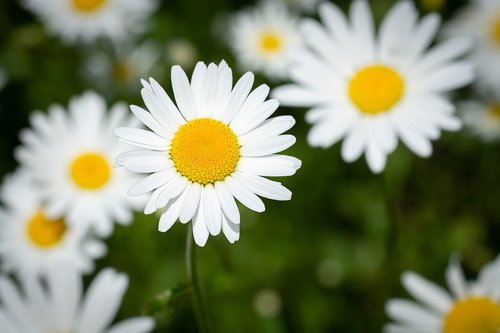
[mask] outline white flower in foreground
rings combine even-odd
[[[65,42],[69,44],[79,42],[91,42],[100,37],[104,37],[114,40],[124,40],[142,31],[146,20],[156,8],[157,3],[156,0],[54,0],[47,1],[45,0],[23,0],[25,7],[29,9],[41,19],[51,33],[60,37]]]
[[[46,273],[51,265],[60,264],[70,265],[79,271],[87,272],[93,268],[93,258],[103,255],[106,249],[103,244],[95,240],[88,239],[82,230],[69,225],[62,217],[52,219],[47,217],[38,189],[25,171],[18,171],[12,175],[7,177],[2,186],[0,195],[5,207],[0,208],[0,257],[2,261],[2,267],[7,271],[13,271],[18,273],[40,275]]]
[[[483,102],[470,100],[466,102],[460,103],[458,107],[460,112],[460,114],[465,126],[471,130],[472,132],[481,137],[486,141],[493,141],[500,140],[500,103],[492,103],[488,104]]]
[[[73,332],[71,333],[144,333],[151,332],[154,327],[154,320],[149,317],[137,317],[125,320],[109,327],[119,308],[128,284],[127,275],[118,273],[111,269],[105,269],[96,276],[83,298],[81,277],[74,271],[61,266],[50,270],[47,276],[46,285],[35,278],[27,278],[22,280],[22,294],[12,281],[6,278],[0,278],[0,298],[2,302],[0,308],[0,332],[5,333]]]
[[[410,294],[416,299],[418,303],[401,299],[391,299],[386,305],[386,311],[388,315],[395,323],[386,325],[383,330],[387,333],[496,333],[500,330],[500,257],[493,262],[485,266],[481,271],[477,280],[473,282],[467,282],[457,260],[451,260],[446,272],[446,278],[451,294],[437,285],[412,272],[405,273],[402,277],[402,283]]]
[[[274,1],[262,1],[258,7],[237,14],[231,22],[228,42],[234,53],[241,67],[246,70],[260,71],[271,79],[281,79],[286,78],[286,57],[291,48],[299,45],[300,41],[297,29],[297,18],[292,15],[284,4]]]
[[[122,103],[115,104],[108,113],[105,101],[96,93],[88,92],[81,96],[72,98],[66,113],[61,105],[51,105],[47,114],[38,111],[33,113],[30,120],[32,128],[23,130],[20,134],[22,145],[15,152],[20,163],[27,168],[34,179],[39,183],[46,205],[46,211],[49,217],[65,215],[68,223],[86,229],[91,226],[99,236],[106,237],[113,231],[113,221],[122,224],[129,224],[133,219],[132,209],[142,204],[141,198],[133,198],[127,195],[126,190],[138,180],[122,169],[113,167],[115,157],[126,149],[126,146],[116,141],[112,133],[114,128],[120,126],[134,126],[137,121],[128,115],[126,105]]]
[[[460,128],[460,121],[454,114],[454,106],[449,101],[446,93],[473,81],[473,70],[471,63],[455,59],[468,51],[471,45],[469,38],[453,38],[426,51],[439,28],[439,16],[430,13],[419,22],[417,12],[411,1],[400,1],[388,13],[382,23],[377,38],[369,6],[366,1],[355,0],[350,7],[350,23],[337,6],[331,3],[322,3],[318,10],[324,26],[311,19],[305,19],[301,24],[301,34],[307,46],[291,53],[290,76],[295,83],[282,86],[273,91],[273,95],[285,105],[313,107],[306,115],[306,120],[314,125],[307,138],[310,145],[327,148],[344,138],[341,151],[343,159],[348,162],[356,161],[364,152],[370,169],[374,172],[381,172],[385,167],[387,155],[394,151],[400,138],[414,153],[426,158],[432,154],[431,140],[439,139],[441,129],[456,130]]]
[[[496,0],[472,0],[469,6],[465,8],[455,16],[452,20],[447,23],[445,34],[451,36],[469,36],[474,38],[475,44],[469,58],[475,64],[477,71],[477,88],[481,91],[496,95],[500,99],[500,1]]]
[[[267,119],[277,108],[279,104],[276,100],[266,100],[270,88],[263,84],[250,93],[254,79],[253,73],[246,73],[232,88],[232,71],[224,61],[218,66],[212,63],[208,67],[200,61],[195,68],[190,82],[180,66],[172,66],[171,77],[177,107],[156,80],[143,81],[142,97],[149,111],[133,105],[130,110],[152,131],[130,128],[118,128],[114,131],[120,140],[140,148],[120,155],[116,162],[131,172],[152,173],[130,189],[129,194],[136,195],[153,191],[145,209],[146,215],[163,208],[158,230],[166,232],[178,218],[182,224],[192,220],[194,239],[199,246],[203,246],[210,235],[217,235],[222,231],[231,243],[239,239],[240,215],[234,197],[253,211],[264,212],[264,202],[256,195],[275,200],[289,200],[292,193],[278,182],[266,179],[262,176],[292,176],[302,163],[296,158],[277,154],[294,144],[295,136],[281,134],[293,126],[295,122],[291,116],[283,116]]]

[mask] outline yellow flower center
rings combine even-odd
[[[37,246],[43,248],[48,248],[56,245],[60,242],[64,235],[66,230],[66,224],[62,218],[51,220],[46,217],[42,211],[38,211],[30,220],[27,226],[27,234],[30,240]]]
[[[494,41],[500,46],[500,15],[499,13],[493,23],[492,30],[492,36]]]
[[[271,32],[265,32],[260,36],[259,43],[260,49],[263,53],[267,54],[268,53],[274,53],[278,52],[282,49],[283,43],[282,39],[277,33]]]
[[[500,104],[491,104],[488,109],[488,113],[495,118],[500,119]]]
[[[443,333],[497,333],[500,328],[500,307],[497,303],[490,299],[485,297],[471,297],[458,301],[448,313],[445,318]]]
[[[84,153],[74,159],[70,167],[70,174],[73,181],[80,188],[87,190],[95,190],[100,188],[107,183],[111,175],[111,169],[109,164],[105,157],[98,153]]]
[[[87,13],[91,13],[97,11],[105,4],[107,0],[71,0],[73,7],[77,10],[81,12]]]
[[[237,137],[231,129],[225,124],[219,121],[209,118],[200,118],[188,122],[179,128],[172,141],[170,155],[178,172],[189,179],[190,181],[205,185],[211,183],[222,180],[234,171],[240,156],[240,148]]]
[[[123,83],[127,83],[130,82],[131,78],[131,72],[130,67],[127,63],[126,61],[117,61],[113,68],[113,75],[116,80]]]
[[[388,111],[396,104],[397,104],[403,95],[404,91],[404,82],[401,76],[394,70],[388,67],[381,65],[373,65],[362,69],[355,74],[350,81],[348,89],[350,98],[360,111],[370,114],[375,114]]]

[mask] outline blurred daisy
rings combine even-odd
[[[486,141],[500,140],[500,103],[492,103],[488,104],[478,101],[471,100],[460,104],[459,105],[460,114],[465,126],[469,128],[472,132],[481,137]]]
[[[137,317],[126,320],[109,327],[119,308],[128,284],[127,275],[118,273],[111,269],[105,269],[96,276],[88,289],[86,295],[82,297],[82,282],[80,277],[75,271],[62,266],[49,270],[45,285],[36,279],[30,278],[22,280],[23,292],[21,293],[13,282],[6,278],[0,278],[0,297],[2,301],[0,308],[0,329],[2,333],[70,332],[81,333],[85,332],[100,333],[144,333],[151,332],[154,327],[154,320],[149,317]]]
[[[190,82],[180,66],[172,66],[171,77],[177,107],[156,80],[143,81],[142,97],[149,111],[133,105],[130,110],[152,131],[130,128],[119,128],[114,131],[121,140],[141,149],[119,155],[116,163],[133,172],[152,173],[130,189],[129,194],[136,195],[153,191],[145,209],[146,215],[164,207],[159,224],[159,231],[166,232],[178,218],[182,224],[192,219],[194,239],[199,246],[203,246],[210,235],[217,235],[222,231],[231,243],[239,239],[240,216],[234,197],[253,211],[264,212],[264,203],[257,195],[276,200],[289,200],[292,193],[278,182],[266,179],[262,176],[286,176],[294,174],[300,166],[300,161],[293,157],[277,154],[294,144],[295,136],[281,134],[293,126],[295,122],[291,116],[283,116],[267,119],[279,107],[276,100],[265,101],[270,89],[265,85],[261,85],[250,93],[254,79],[253,73],[246,73],[232,89],[232,71],[224,61],[218,66],[212,63],[208,67],[200,61],[195,68]]]
[[[348,162],[356,161],[364,152],[370,169],[374,172],[381,172],[385,167],[387,155],[395,149],[399,138],[417,155],[428,158],[433,150],[430,141],[439,138],[441,129],[456,130],[460,128],[460,121],[454,114],[454,106],[448,100],[446,93],[473,81],[472,65],[468,62],[455,60],[470,49],[470,41],[466,38],[454,38],[425,51],[433,39],[439,26],[439,17],[435,14],[429,14],[419,22],[413,3],[409,1],[400,1],[387,13],[376,38],[369,4],[365,1],[357,0],[352,2],[349,22],[337,6],[331,3],[321,3],[319,10],[324,26],[311,19],[305,19],[301,25],[301,31],[307,47],[291,52],[290,74],[295,83],[279,87],[273,92],[275,97],[285,105],[314,107],[306,114],[306,120],[314,125],[307,138],[310,145],[327,148],[344,138],[341,151],[343,159]]]
[[[149,40],[137,45],[120,45],[117,49],[116,53],[113,57],[109,53],[101,52],[97,52],[93,54],[88,58],[86,66],[84,66],[84,76],[87,76],[89,80],[95,84],[100,84],[103,90],[107,90],[116,85],[130,89],[137,89],[139,85],[139,78],[158,72],[156,69],[161,56],[160,47],[154,42]]]
[[[92,227],[99,236],[106,237],[113,231],[113,220],[121,224],[129,224],[132,220],[132,208],[141,204],[141,200],[126,195],[126,190],[138,179],[121,169],[113,168],[114,158],[124,150],[124,145],[117,143],[112,134],[113,128],[123,125],[132,127],[136,122],[134,118],[128,116],[125,104],[118,103],[113,106],[108,115],[104,99],[94,93],[88,92],[81,96],[75,97],[70,101],[68,114],[60,105],[49,106],[48,115],[37,111],[30,116],[32,128],[21,131],[20,139],[23,145],[16,150],[16,157],[40,184],[44,199],[47,203],[47,213],[49,217],[65,215],[69,224],[85,227]]]
[[[299,44],[300,40],[297,30],[297,19],[290,13],[285,5],[276,1],[262,1],[258,7],[237,14],[231,23],[229,44],[238,60],[241,67],[247,70],[259,71],[271,79],[282,79],[286,78],[286,56],[290,49]]]
[[[6,208],[0,208],[0,255],[5,270],[18,272],[22,274],[33,274],[37,275],[46,273],[50,265],[61,263],[73,266],[76,270],[87,272],[93,268],[93,257],[102,256],[106,250],[104,245],[97,241],[88,239],[80,229],[67,225],[64,218],[49,218],[46,213],[38,190],[25,171],[18,171],[6,179],[0,191],[0,196]]]
[[[187,68],[185,67],[191,68],[195,65],[197,57],[197,51],[194,45],[188,40],[181,38],[170,39],[166,44],[166,61],[170,64],[176,64],[182,67]]]
[[[449,22],[445,28],[446,35],[453,36],[469,36],[474,38],[475,45],[470,55],[470,60],[473,61],[477,69],[477,88],[481,91],[496,95],[500,99],[500,1],[496,0],[472,0],[469,6],[465,8]]]
[[[114,40],[121,40],[128,39],[133,35],[139,33],[143,29],[146,20],[156,8],[156,0],[143,0],[139,1],[131,0],[53,0],[49,1],[43,0],[23,0],[25,7],[29,9],[41,19],[46,24],[47,28],[52,34],[57,35],[65,42],[70,44],[77,42],[91,42],[100,37],[104,37]]]
[[[386,305],[386,311],[388,315],[395,323],[386,325],[384,329],[385,333],[470,333],[474,332],[489,333],[497,333],[500,329],[500,289],[498,283],[500,276],[500,257],[493,262],[485,266],[481,271],[477,280],[473,282],[466,281],[460,266],[456,260],[451,260],[446,272],[446,278],[450,293],[431,282],[412,272],[405,273],[402,277],[402,282],[406,289],[419,303],[402,299],[393,299],[388,301]]]

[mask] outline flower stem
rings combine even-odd
[[[202,333],[209,333],[208,325],[204,308],[202,296],[197,275],[195,246],[193,242],[193,238],[192,229],[189,225],[187,234],[186,243],[185,257],[187,278],[190,285],[192,289],[192,301],[193,309],[195,314],[199,332]]]

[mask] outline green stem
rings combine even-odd
[[[206,316],[204,309],[202,296],[201,291],[198,280],[196,266],[196,259],[195,246],[193,240],[192,227],[188,225],[188,229],[186,241],[186,249],[185,256],[186,266],[186,270],[188,281],[192,289],[192,301],[193,309],[195,314],[198,327],[200,333],[208,333],[209,331]]]

